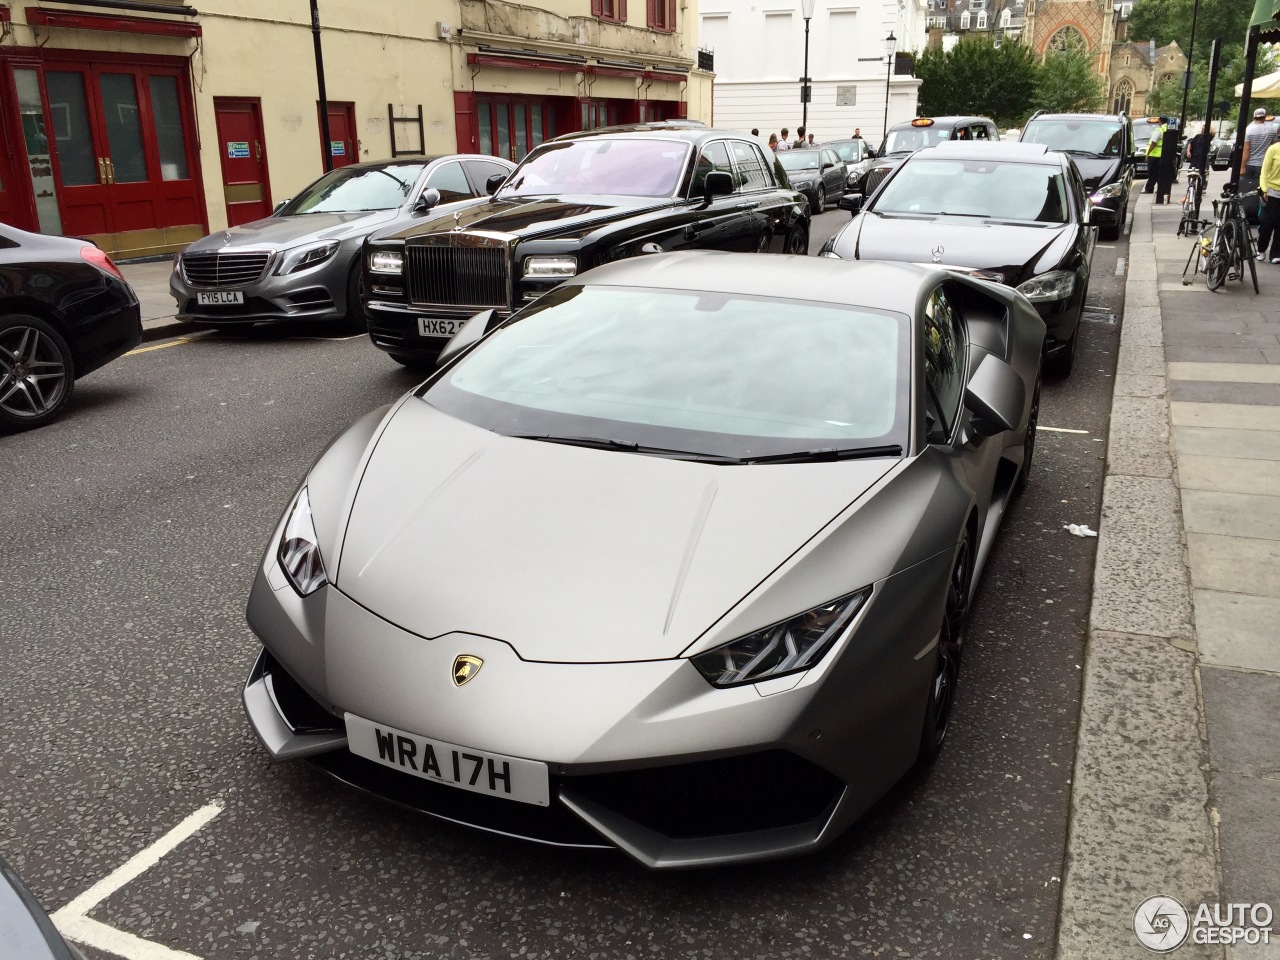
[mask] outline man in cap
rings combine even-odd
[[[1266,110],[1262,108],[1256,108],[1253,115],[1254,119],[1246,128],[1240,170],[1239,193],[1248,193],[1258,189],[1263,160],[1268,148],[1278,138],[1275,123],[1268,122]],[[1245,203],[1245,213],[1250,223],[1258,224],[1259,208],[1258,203]]]

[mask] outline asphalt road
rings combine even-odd
[[[1053,954],[1095,540],[1071,537],[1063,523],[1098,523],[1105,432],[1119,329],[1113,322],[1089,321],[1072,378],[1044,386],[1041,425],[1084,433],[1041,431],[1031,486],[1010,514],[976,599],[954,724],[943,756],[928,770],[910,775],[833,847],[808,858],[752,867],[679,874],[648,874],[620,855],[555,850],[467,831],[355,794],[302,763],[269,764],[243,719],[238,693],[257,647],[242,618],[251,575],[269,531],[301,476],[330,437],[361,414],[410,388],[415,380],[365,341],[299,337],[276,329],[153,344],[82,381],[67,418],[43,431],[0,438],[0,729],[0,848],[50,910],[68,903],[196,811],[216,800],[223,810],[161,861],[88,908],[89,916],[118,930],[201,957],[412,958],[1049,957]],[[1124,242],[1097,250],[1090,302],[1118,314],[1123,282],[1114,272]],[[849,217],[834,210],[814,224],[813,251]]]

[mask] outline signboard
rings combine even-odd
[[[337,157],[346,155],[344,140],[334,140],[330,142],[330,148],[331,156]]]
[[[249,148],[249,143],[246,141],[229,141],[226,143],[227,157],[231,159],[246,159],[250,157]]]
[[[801,84],[801,103],[807,103],[812,102],[812,87],[808,84]]]
[[[856,85],[836,85],[836,106],[856,106]]]

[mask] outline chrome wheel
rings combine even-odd
[[[808,251],[808,236],[806,231],[802,227],[797,227],[788,235],[785,253],[789,254],[798,255],[807,255]]]
[[[757,253],[764,253],[768,252],[770,241],[769,233],[761,233],[757,240],[755,251]]]
[[[821,185],[816,194],[815,214],[821,214],[825,212],[827,204],[827,195],[825,185]]]
[[[0,412],[8,421],[20,424],[37,422],[50,416],[64,401],[71,381],[69,360],[64,345],[38,326],[25,324],[20,318],[17,323],[0,330]]]

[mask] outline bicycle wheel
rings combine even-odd
[[[1225,255],[1220,250],[1215,250],[1210,253],[1205,269],[1206,284],[1210,291],[1215,291],[1224,285],[1227,276],[1228,264]]]

